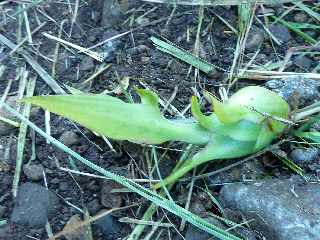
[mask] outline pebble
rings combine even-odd
[[[245,219],[255,219],[250,224],[251,229],[261,233],[267,239],[288,240],[298,240],[302,239],[307,240],[318,240],[320,231],[320,206],[318,201],[320,197],[320,185],[316,183],[307,183],[298,176],[293,176],[292,178],[283,180],[275,179],[270,179],[262,181],[258,181],[253,184],[247,184],[240,183],[224,185],[220,193],[219,199],[221,204],[226,208],[232,209],[236,211],[241,211]]]
[[[320,95],[318,89],[320,85],[319,81],[318,81],[300,76],[293,76],[280,79],[271,80],[266,83],[266,87],[276,92],[286,100],[292,107],[294,99],[298,97],[300,107],[304,106],[308,103],[320,100]]]
[[[122,186],[110,180],[105,180],[102,182],[101,191],[101,201],[102,205],[108,208],[117,208],[121,206],[122,202],[122,197],[120,193],[114,193],[110,192],[114,189],[118,189],[123,187]]]
[[[318,160],[319,160],[319,150],[316,148],[311,147],[306,149],[302,148],[298,148],[293,150],[290,154],[291,160],[300,166],[308,166],[308,165],[313,163]]]
[[[44,169],[42,165],[40,164],[25,164],[23,167],[23,171],[27,178],[33,181],[38,181],[42,179],[43,179],[43,173]]]
[[[92,200],[89,202],[88,202],[87,206],[88,210],[91,215],[95,215],[100,209],[101,211],[102,206],[99,201],[98,199],[94,199]]]
[[[80,141],[80,139],[78,135],[73,131],[66,131],[64,132],[63,132],[59,139],[63,144],[69,147],[75,145],[77,145]]]
[[[284,26],[280,24],[273,24],[272,26],[271,24],[269,29],[272,34],[280,41],[283,43],[286,43],[290,41],[292,37],[288,29]]]
[[[104,238],[102,239],[107,240],[122,239],[126,233],[125,232],[124,225],[117,220],[116,218],[109,214],[108,214],[97,220],[94,224],[97,228],[99,228],[102,233]]]
[[[79,215],[77,214],[71,217],[66,224],[63,229],[66,233],[64,235],[67,240],[81,240],[86,239],[86,228],[84,227],[77,227],[82,221]]]
[[[95,66],[94,61],[91,57],[87,56],[83,56],[83,57],[80,63],[79,68],[82,71],[87,71],[93,69]]]
[[[19,187],[17,197],[15,200],[15,204],[11,216],[11,221],[17,224],[24,225],[31,227],[44,227],[47,221],[56,211],[58,204],[59,200],[55,194],[48,190],[44,187],[38,184],[32,183],[24,183]]]
[[[304,23],[306,23],[308,21],[308,17],[305,13],[301,12],[297,13],[293,16],[295,22]]]
[[[258,27],[254,26],[252,26],[249,32],[246,42],[245,46],[246,50],[251,51],[255,51],[263,44],[264,40],[264,34]]]
[[[194,199],[196,200],[191,201],[190,208],[189,210],[196,215],[205,218],[203,217],[207,217],[207,212],[205,207],[203,203],[203,202],[198,199]]]
[[[62,191],[67,191],[69,188],[69,186],[67,182],[62,181],[62,182],[59,183],[59,190]]]
[[[309,58],[305,56],[301,55],[298,56],[294,58],[293,59],[293,64],[294,64],[300,68],[304,70],[309,71],[312,65],[312,60]]]
[[[124,11],[124,9],[122,9],[120,4],[119,1],[113,0],[109,0],[107,1],[103,1],[103,6],[101,19],[101,23],[102,27],[107,28],[113,27],[113,26],[118,24],[120,22],[122,14]]]
[[[102,47],[102,51],[103,57],[105,62],[109,62],[113,61],[116,57],[116,55],[117,51],[121,48],[122,44],[121,37],[110,40],[104,43]],[[109,39],[121,33],[113,29],[110,29],[105,32],[103,36],[103,40]]]

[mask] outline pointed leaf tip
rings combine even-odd
[[[158,108],[158,106],[159,98],[157,94],[149,90],[145,89],[134,88],[140,97],[143,104],[155,106]]]
[[[198,97],[192,96],[191,101],[191,111],[193,116],[198,122],[201,126],[209,130],[210,130],[213,128],[212,121],[211,117],[203,114],[200,108],[200,105],[197,98]]]
[[[228,124],[235,123],[241,120],[242,117],[245,112],[240,106],[231,106],[231,105],[227,103],[223,103],[216,99],[211,93],[207,92],[203,93],[211,100],[212,106],[214,112],[218,118],[220,122]]]

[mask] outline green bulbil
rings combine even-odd
[[[265,88],[254,86],[250,86],[241,89],[223,103],[210,96],[213,108],[213,113],[207,116],[201,112],[199,103],[194,96],[191,100],[191,109],[194,118],[185,120],[168,120],[161,114],[158,104],[158,95],[148,90],[138,89],[137,91],[141,98],[141,103],[126,103],[119,99],[105,95],[90,95],[84,94],[53,96],[40,96],[23,99],[23,102],[31,103],[45,108],[54,113],[64,116],[102,135],[118,140],[127,140],[138,143],[159,144],[168,141],[181,141],[198,145],[205,147],[184,163],[180,168],[164,180],[163,184],[173,183],[193,168],[207,161],[240,157],[257,152],[267,146],[286,128],[285,124],[275,118],[288,119],[289,111],[289,106],[282,98],[275,93]],[[162,187],[158,183],[155,188]]]

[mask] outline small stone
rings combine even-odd
[[[141,58],[141,62],[144,64],[148,63],[150,61],[150,57],[142,56]]]
[[[319,150],[316,148],[311,147],[306,149],[300,148],[294,149],[290,154],[291,160],[297,164],[301,166],[307,166],[318,160],[319,160]]]
[[[271,24],[269,29],[272,34],[280,41],[283,43],[286,43],[290,41],[292,37],[289,31],[285,26],[278,24],[273,24],[272,26]]]
[[[86,228],[84,227],[78,227],[78,225],[82,223],[82,221],[79,215],[77,214],[75,215],[74,215],[70,218],[65,226],[64,225],[63,231],[66,232],[64,235],[67,240],[81,240],[86,239]]]
[[[31,227],[44,227],[48,219],[52,217],[56,210],[59,200],[56,195],[42,186],[34,183],[24,183],[19,187],[17,197],[15,200],[15,204],[11,216],[11,221],[17,224],[24,225]]]
[[[136,19],[136,23],[139,25],[145,25],[149,23],[151,21],[147,18],[141,17],[143,18],[140,17]]]
[[[205,208],[203,203],[197,199],[196,200],[191,202],[190,209],[191,212],[198,216],[203,217],[207,217],[207,212]]]
[[[62,191],[67,191],[69,188],[69,186],[67,182],[62,181],[62,182],[59,183],[59,190]]]
[[[97,39],[97,37],[93,35],[91,35],[88,37],[88,41],[93,42],[95,42]]]
[[[108,208],[117,208],[121,206],[122,202],[122,197],[120,193],[114,193],[110,192],[114,189],[118,189],[123,187],[122,186],[112,181],[108,180],[104,180],[102,183],[101,190],[101,201],[102,205]]]
[[[297,66],[307,71],[309,70],[312,64],[312,60],[309,58],[305,56],[301,55],[299,56],[298,56],[293,59],[293,63]]]
[[[122,44],[122,41],[119,39],[121,38],[115,38],[104,43],[101,50],[103,55],[104,61],[109,62],[113,61],[116,57],[116,54],[117,52],[120,48]],[[120,34],[118,31],[111,29],[107,31],[106,31],[103,36],[103,40],[109,39],[116,36]]]
[[[94,62],[92,58],[88,56],[84,56],[80,64],[79,69],[82,71],[86,71],[91,70],[95,66]]]
[[[252,26],[249,32],[246,42],[245,46],[246,50],[251,51],[255,51],[263,44],[264,40],[264,35],[262,31],[257,27],[256,26]]]
[[[103,6],[101,19],[101,23],[102,27],[108,28],[112,27],[120,22],[120,21],[123,11],[120,4],[118,0],[109,0],[107,1],[103,1]]]
[[[107,215],[106,215],[96,221],[95,220],[94,226],[98,227],[102,233],[104,237],[104,239],[109,240],[118,239],[122,239],[126,233],[125,232],[124,225],[119,222],[116,218],[109,214]]]
[[[99,201],[98,199],[94,199],[88,203],[87,206],[88,210],[91,215],[95,215],[100,209],[101,211],[102,206]]]
[[[58,178],[54,178],[49,182],[52,184],[58,184],[60,181],[60,179]]]
[[[72,131],[66,131],[63,133],[62,134],[59,139],[63,144],[66,144],[64,145],[71,147],[69,146],[77,145],[80,141],[80,139],[76,133]]]
[[[320,185],[315,183],[308,183],[299,176],[295,176],[287,180],[271,179],[267,179],[250,184],[237,183],[224,185],[221,190],[219,198],[223,207],[239,211],[243,214],[244,219],[254,219],[249,223],[252,230],[261,233],[265,239],[289,240],[318,240],[320,229],[320,206],[318,203],[320,196]]]
[[[306,23],[308,21],[308,17],[305,13],[301,12],[297,13],[296,13],[293,18],[294,18],[294,21],[297,22],[302,23]]]
[[[33,181],[37,181],[42,179],[43,177],[43,173],[44,169],[42,165],[40,164],[25,164],[23,167],[23,171],[24,173],[28,178],[29,179]]]

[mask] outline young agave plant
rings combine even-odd
[[[240,157],[257,152],[268,145],[286,128],[285,124],[276,119],[287,119],[289,114],[289,107],[286,101],[275,93],[262,87],[250,86],[241,89],[223,103],[210,95],[213,107],[213,113],[207,116],[202,113],[196,97],[192,97],[191,102],[192,118],[185,120],[168,120],[161,114],[158,104],[158,95],[148,90],[140,89],[136,90],[141,99],[141,103],[127,103],[119,99],[105,95],[92,95],[82,94],[72,95],[38,96],[24,99],[23,102],[37,105],[47,109],[52,112],[61,115],[74,121],[102,135],[118,140],[127,140],[138,143],[159,144],[168,141],[180,141],[205,146],[188,160],[183,163],[176,171],[163,180],[163,184],[173,183],[192,169],[201,164],[212,160],[234,158]],[[158,183],[154,189],[161,187]]]

